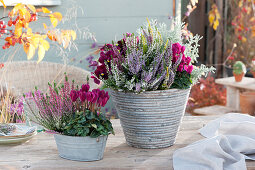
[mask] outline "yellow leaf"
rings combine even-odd
[[[6,6],[3,0],[0,0],[0,1],[3,5],[5,9],[6,7]]]
[[[48,42],[48,41],[41,39],[43,40],[40,40],[41,47],[42,45],[45,50],[45,52],[46,50],[47,52],[50,47],[49,43]]]
[[[25,5],[34,13],[36,13],[36,8],[32,5]]]
[[[51,11],[44,7],[42,7],[43,14],[44,13],[51,13]]]
[[[71,30],[70,33],[72,37],[73,40],[75,40],[77,36],[75,31]]]
[[[209,21],[210,25],[212,25],[215,18],[216,17],[212,14],[209,14]]]
[[[17,23],[15,26],[15,35],[19,38],[22,34],[22,24],[21,23]]]
[[[220,21],[216,20],[213,25],[213,29],[216,30],[217,30],[218,24],[219,26],[219,22]]]
[[[28,60],[32,59],[35,53],[35,47],[31,44],[30,44],[27,54],[27,58]]]
[[[44,23],[43,22],[44,29],[47,29],[47,25]]]
[[[32,35],[32,29],[31,28],[27,28],[27,35]]]
[[[29,48],[29,43],[27,43],[23,45],[24,50],[27,55]]]
[[[45,55],[45,50],[43,46],[41,45],[39,45],[38,54],[38,59],[37,63],[41,62],[43,59]]]
[[[50,20],[54,28],[56,27],[58,23],[58,19],[53,16],[55,15],[50,14],[49,17],[50,15]]]
[[[54,12],[56,13],[51,14],[60,21],[62,20],[62,14],[59,12]]]

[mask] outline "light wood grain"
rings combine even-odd
[[[34,169],[38,170],[51,169],[66,170],[75,169],[88,169],[99,170],[103,169],[105,170],[109,169],[113,170],[122,169],[120,170],[137,169],[146,170],[150,169],[165,170],[173,169],[172,164],[172,155],[176,149],[184,147],[189,144],[203,138],[198,132],[198,130],[211,120],[217,118],[217,116],[185,116],[178,135],[175,145],[171,147],[163,149],[139,149],[128,146],[125,142],[125,139],[120,125],[119,120],[112,120],[116,134],[116,136],[110,135],[107,142],[107,146],[105,151],[103,160],[94,162],[77,162],[63,159],[59,157],[53,135],[44,133],[39,134],[31,140],[21,145],[4,146],[0,146],[0,169],[8,169],[12,170],[19,169]],[[251,161],[247,161],[247,165],[248,169],[255,169],[255,163]]]

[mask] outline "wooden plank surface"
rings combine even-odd
[[[236,82],[234,77],[226,77],[228,78],[224,78],[216,79],[215,83],[220,84],[233,87],[238,88],[250,90],[255,90],[255,80],[254,78],[244,77],[243,78],[241,82]]]
[[[124,170],[129,169],[149,169],[166,170],[173,169],[172,164],[172,156],[175,150],[186,146],[187,145],[203,138],[198,132],[198,130],[211,120],[217,118],[217,116],[185,116],[178,135],[175,145],[171,147],[163,149],[139,149],[128,146],[125,142],[125,139],[120,125],[119,120],[112,120],[116,134],[116,136],[110,135],[107,142],[107,146],[105,151],[103,160],[92,162],[81,162],[66,160],[59,157],[53,135],[44,133],[39,134],[28,142],[21,145],[4,146],[0,146],[0,169],[6,170],[25,169],[34,169],[38,170],[51,169],[65,170],[74,169],[92,169],[99,170],[104,169],[109,169],[113,170],[118,169]],[[247,161],[248,169],[255,169],[255,163],[251,161]]]

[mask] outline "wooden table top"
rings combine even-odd
[[[217,79],[214,81],[218,84],[234,87],[239,88],[250,90],[255,90],[255,78],[245,77],[244,76],[241,82],[236,82],[234,77],[226,77],[228,78],[223,78]]]
[[[25,169],[48,170],[54,169],[63,170],[91,169],[96,170],[109,169],[113,170],[118,169],[124,170],[135,169],[142,169],[146,170],[150,169],[165,170],[173,169],[172,164],[172,157],[173,153],[176,149],[184,147],[187,145],[203,138],[198,132],[198,129],[204,126],[207,122],[216,118],[215,116],[185,116],[182,123],[175,145],[171,147],[163,149],[139,149],[128,146],[125,142],[125,139],[118,119],[112,120],[116,135],[110,135],[108,139],[106,148],[103,160],[92,162],[82,162],[72,161],[60,158],[58,155],[57,149],[53,135],[44,133],[40,133],[29,141],[21,145],[5,146],[0,146],[0,169],[3,170]],[[255,169],[255,162],[247,161],[247,165],[248,169]]]

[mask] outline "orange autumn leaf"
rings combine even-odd
[[[24,45],[23,43],[23,47],[26,54],[28,53],[29,47],[29,43],[25,43]]]
[[[20,22],[16,24],[15,27],[15,35],[19,38],[22,34],[22,24]]]
[[[58,23],[58,19],[56,18],[55,17],[53,14],[48,15],[50,16],[50,20],[54,28],[56,27]]]
[[[0,0],[0,1],[3,5],[5,9],[6,7],[6,6],[3,0]]]
[[[51,11],[44,7],[42,7],[42,12],[45,13],[51,13]]]
[[[62,14],[60,12],[56,12],[52,14],[54,17],[58,19],[58,21],[61,21],[62,19]]]
[[[48,31],[47,34],[48,38],[53,41],[57,41],[57,39],[56,32],[54,31]]]

